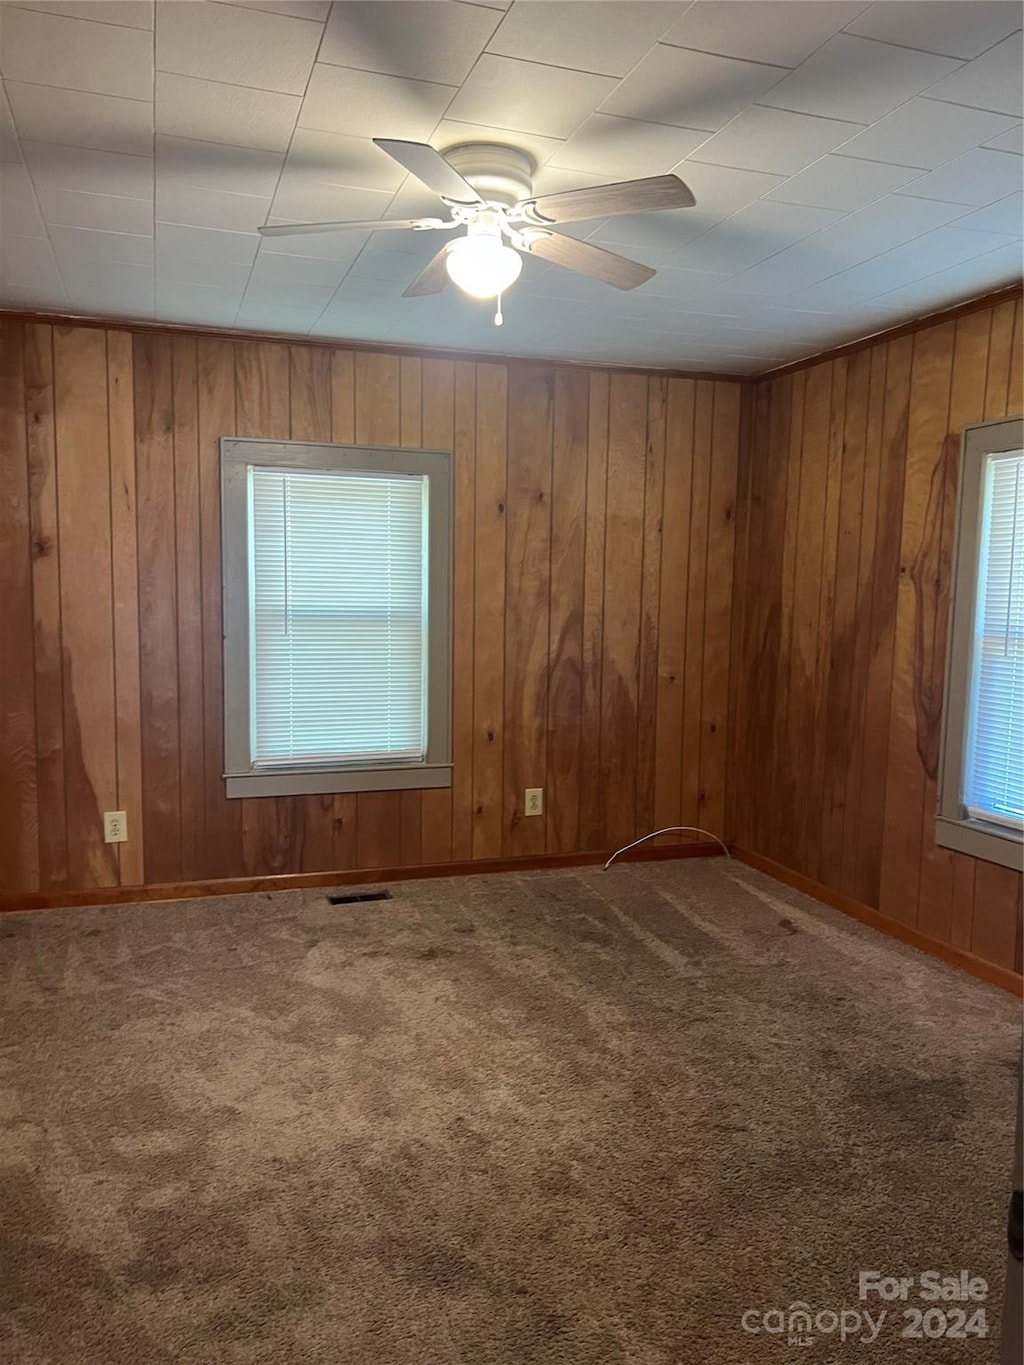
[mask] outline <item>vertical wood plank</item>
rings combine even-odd
[[[602,685],[602,780],[606,786],[606,831],[609,844],[615,849],[636,837],[638,699],[640,634],[638,605],[641,599],[643,518],[646,454],[647,385],[645,376],[614,373],[611,377],[609,406]]]
[[[1021,299],[1017,299],[1015,306],[1009,368],[1009,380],[1006,412],[1008,416],[1018,416],[1024,414],[1024,346],[1022,346],[1022,313],[1024,309]]]
[[[736,384],[715,382],[713,398],[713,442],[709,490],[707,565],[703,639],[703,673],[701,699],[700,790],[699,824],[724,840],[726,836],[725,809],[727,772],[730,680],[731,617],[735,550],[736,483],[739,448],[740,389]]]
[[[3,759],[0,780],[0,892],[33,891],[39,887],[39,858],[34,653],[34,625],[32,599],[32,537],[26,421],[24,354],[24,327],[20,323],[0,322],[0,604],[0,755]]]
[[[674,378],[667,380],[665,453],[664,462],[662,560],[659,595],[657,708],[655,719],[654,826],[659,829],[678,825],[681,821],[683,728],[689,579],[690,510],[694,459],[694,421],[696,389],[695,380]]]
[[[25,422],[28,459],[32,568],[32,603],[34,618],[34,654],[37,798],[40,816],[38,823],[39,884],[42,889],[66,886],[68,878],[68,857],[65,790],[63,663],[61,632],[60,540],[58,523],[52,327],[44,325],[26,325],[24,332]],[[142,841],[141,808],[135,812],[136,836]]]
[[[511,855],[536,855],[545,852],[547,815],[526,817],[523,807],[526,788],[546,788],[549,620],[549,582],[551,551],[551,502],[554,372],[551,367],[529,363],[511,365],[508,380],[508,406],[505,661],[505,714],[514,721],[504,732],[504,853]]]
[[[705,633],[704,626],[708,571],[709,516],[713,443],[714,382],[698,380],[695,387],[694,436],[689,526],[686,624],[686,644],[683,699],[683,727],[680,825],[701,826],[702,817],[700,757],[701,752]],[[680,836],[685,843],[699,840],[702,836],[690,833]]]
[[[986,376],[984,420],[1003,418],[1006,414],[1011,380],[1010,371],[1013,348],[1014,318],[1019,303],[1011,299],[998,304],[991,312],[991,328],[988,367]]]
[[[645,474],[641,576],[637,746],[637,797],[635,828],[637,836],[655,831],[656,753],[660,607],[667,417],[667,378],[651,375],[647,382],[647,436],[645,448]]]
[[[610,381],[607,371],[591,371],[589,377],[589,394],[584,561],[584,593],[581,653],[580,845],[585,850],[604,848],[607,842],[601,759],[602,674],[609,404]]]
[[[547,851],[557,853],[578,850],[580,837],[580,761],[582,689],[582,637],[584,601],[587,458],[589,410],[589,379],[586,371],[561,368],[555,378],[551,508],[551,561],[549,585],[549,686],[547,724]]]
[[[400,432],[400,443],[404,448],[422,449],[422,361],[417,356],[403,355],[400,362],[399,418]],[[399,860],[401,866],[416,866],[422,861],[422,794],[418,789],[400,792],[399,847]]]
[[[453,480],[454,490],[453,550],[454,554],[452,707],[454,718],[452,744],[453,763],[451,797],[452,817],[452,857],[458,861],[473,857],[473,728],[464,721],[474,713],[474,683],[475,509],[476,367],[470,362],[455,363],[454,390]]]
[[[979,859],[975,871],[974,911],[971,950],[983,960],[1014,971],[1019,918],[1021,913],[1021,872]]]
[[[104,843],[103,812],[116,808],[117,778],[111,556],[109,456],[105,335],[99,330],[58,327],[54,334],[55,397],[64,685],[65,784],[68,819],[69,882],[80,887],[115,885],[119,874],[114,846]]]
[[[454,450],[454,365],[450,360],[424,359],[422,373],[422,414],[424,446],[429,449]],[[421,802],[421,858],[426,863],[450,861],[452,845],[452,792],[450,788],[423,791]]]
[[[141,721],[140,638],[138,578],[134,392],[131,334],[112,330],[107,335],[107,364],[109,420],[114,654],[118,806],[127,816],[128,841],[117,846],[121,885],[142,885],[145,878]],[[195,758],[198,766],[202,763],[201,732]]]
[[[203,764],[204,842],[201,861],[202,877],[234,876],[243,867],[242,844],[242,801],[225,797],[224,710],[220,494],[221,477],[220,438],[237,434],[235,395],[235,353],[232,341],[201,337],[197,344],[197,391],[203,681]]]
[[[739,422],[735,506],[734,554],[730,610],[729,687],[727,710],[729,721],[725,769],[726,775],[724,838],[728,844],[737,840],[740,781],[740,760],[737,743],[741,720],[740,711],[741,682],[744,678],[743,647],[745,623],[746,586],[750,545],[750,513],[752,497],[751,469],[753,446],[753,427],[755,404],[755,387],[748,383],[739,390]]]
[[[476,451],[474,531],[473,737],[472,764],[472,855],[476,858],[501,856],[504,830],[504,783],[503,779],[505,656],[504,615],[505,611],[507,371],[504,365],[481,364],[476,367]]]
[[[880,909],[905,923],[916,923],[919,906],[922,827],[926,775],[935,776],[938,753],[938,719],[935,702],[942,685],[935,683],[934,641],[938,542],[942,519],[943,453],[947,434],[955,323],[920,331],[915,337],[909,418],[893,681],[893,697],[887,765],[886,821],[883,854]]]
[[[199,875],[203,859],[205,809],[202,768],[204,719],[201,556],[199,489],[197,352],[195,337],[179,336],[172,339],[172,360],[174,419],[174,497],[177,606],[178,705],[181,823],[181,876],[191,880]]]
[[[354,444],[355,438],[355,353],[345,349],[333,349],[331,353],[331,441],[338,444]],[[358,810],[357,797],[354,793],[335,794],[331,802],[332,828],[332,866],[342,870],[353,868],[357,865],[357,826]]]

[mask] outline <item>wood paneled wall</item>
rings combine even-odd
[[[960,438],[965,424],[1022,413],[1021,304],[1013,299],[756,384],[750,441],[743,451],[740,497],[748,512],[737,548],[733,812],[737,843],[920,932],[1009,970],[1021,971],[1021,874],[935,846],[934,819]]]
[[[5,321],[0,332],[0,892],[15,893],[420,864],[613,848],[658,825],[697,824],[725,833],[736,487],[743,384],[524,363],[475,363],[340,348]],[[221,619],[218,440],[225,434],[453,449],[455,458],[454,778],[452,790],[229,801],[223,796]],[[130,839],[120,846],[103,843],[102,812],[125,809]],[[522,818],[525,787],[545,788],[546,815]]]

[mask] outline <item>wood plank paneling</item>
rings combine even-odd
[[[168,334],[4,323],[4,337],[18,340],[5,391],[5,432],[18,457],[5,470],[21,491],[8,497],[10,587],[29,629],[29,714],[22,846],[5,845],[13,891],[301,873],[605,849],[647,832],[655,818],[681,819],[683,735],[690,728],[693,815],[702,804],[724,821],[724,732],[709,726],[730,685],[731,513],[737,493],[739,385],[519,362],[456,361],[334,347]],[[424,447],[454,451],[454,769],[450,790],[230,801],[224,797],[219,442],[225,435]],[[102,844],[102,811],[120,805],[129,812],[129,843],[118,848]],[[526,786],[545,789],[545,816],[520,815]]]
[[[1020,873],[936,847],[934,822],[960,441],[964,425],[1020,412],[1020,302],[1010,299],[760,383],[748,453],[746,567],[734,609],[740,614],[735,758],[739,839],[744,846],[839,896],[878,911],[936,942],[966,950],[999,968],[1020,971]],[[760,638],[777,641],[777,690],[766,689],[757,653]],[[777,451],[785,464],[786,497],[769,494]],[[780,578],[766,560],[771,547],[783,558]]]

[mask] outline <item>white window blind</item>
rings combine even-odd
[[[970,816],[1020,829],[1024,826],[1024,452],[1014,451],[987,455],[984,466],[978,582],[970,681],[970,707],[963,801]]]
[[[424,759],[427,740],[427,478],[402,475],[250,467],[249,488],[251,760],[254,768],[406,762]]]

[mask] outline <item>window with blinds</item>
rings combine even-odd
[[[223,545],[225,782],[228,797],[436,788],[451,786],[451,455],[447,452],[352,447],[226,438],[221,443]]]
[[[257,768],[378,763],[425,758],[427,712],[427,572],[426,479],[402,475],[251,468],[250,475],[252,762]]]
[[[953,563],[935,834],[937,845],[1016,869],[1024,862],[1024,420],[1015,417],[982,423],[964,430],[959,475],[956,532]]]
[[[990,453],[984,460],[981,505],[981,526],[970,684],[969,723],[963,796],[968,816],[1024,829],[1024,451]]]

